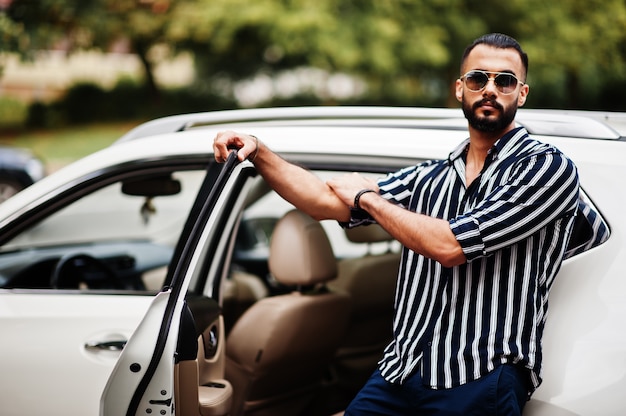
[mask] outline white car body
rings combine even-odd
[[[187,287],[205,276],[199,270],[202,257],[229,259],[232,254],[231,236],[244,205],[244,195],[238,197],[233,213],[223,200],[233,188],[234,177],[252,166],[246,162],[236,167],[212,213],[201,227],[200,241],[191,253],[180,284],[175,290],[165,289],[157,297],[158,286],[151,292],[105,292],[43,288],[0,287],[0,328],[4,336],[0,348],[0,397],[3,415],[91,415],[144,414],[157,385],[172,385],[173,352],[179,326],[172,324],[164,342],[164,353],[135,413],[127,413],[139,379],[125,371],[128,363],[145,362],[138,374],[142,375],[153,354],[149,349],[163,337],[158,332],[167,302],[171,302],[174,323],[178,322]],[[348,163],[399,168],[423,160],[444,158],[468,133],[460,110],[349,108],[309,108],[235,111],[173,117],[149,123],[129,133],[116,144],[55,172],[0,205],[0,235],[14,235],[15,239],[0,240],[0,278],[5,270],[3,252],[22,251],[27,256],[34,255],[29,245],[69,243],[78,234],[72,227],[88,227],[92,234],[107,234],[107,223],[84,223],[79,216],[70,216],[31,235],[16,224],[56,211],[55,200],[70,202],[68,195],[90,193],[109,172],[168,160],[196,158],[211,162],[213,136],[220,130],[234,129],[255,134],[274,151],[299,163],[336,170]],[[621,330],[626,318],[626,249],[622,239],[626,219],[622,212],[626,199],[619,184],[626,175],[626,149],[623,114],[520,111],[518,121],[543,141],[553,143],[577,163],[583,189],[610,227],[611,235],[605,243],[565,261],[553,287],[544,339],[544,381],[527,406],[524,415],[619,415],[626,407],[626,334]],[[226,276],[214,260],[209,267],[202,295],[219,300],[218,281]],[[102,207],[101,218],[123,218],[122,207]],[[121,354],[117,348],[94,348],[95,343],[124,342],[132,336]],[[177,414],[175,405],[156,406],[157,414]],[[336,253],[351,249],[337,237],[332,237]],[[154,233],[164,241],[168,225]],[[271,214],[277,217],[289,208],[285,205]],[[326,227],[330,234],[340,229],[333,225]],[[210,246],[206,243],[211,237],[220,243]],[[184,194],[190,203],[196,192]],[[166,241],[168,248],[177,241]]]

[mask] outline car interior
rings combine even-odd
[[[394,289],[400,254],[397,250],[375,254],[367,252],[363,257],[337,260],[327,235],[321,224],[300,211],[290,210],[278,220],[272,234],[269,249],[268,268],[275,282],[283,286],[278,294],[268,295],[269,289],[258,290],[261,278],[237,271],[233,274],[246,276],[236,280],[224,294],[223,304],[237,304],[230,311],[244,311],[239,317],[216,317],[211,331],[199,331],[197,356],[177,365],[191,368],[186,381],[179,379],[177,385],[194,386],[193,379],[203,379],[201,365],[206,359],[207,339],[225,339],[224,364],[205,366],[208,374],[223,366],[224,376],[204,376],[205,383],[196,383],[197,388],[177,389],[183,401],[182,391],[189,395],[185,408],[192,414],[265,415],[330,415],[342,410],[374,369],[391,335],[391,320]],[[388,242],[393,239],[377,225],[345,232],[351,240],[361,244]],[[214,407],[202,410],[209,403],[222,403],[230,399],[228,414]],[[212,392],[223,393],[223,399],[202,400],[208,389]],[[220,323],[228,318],[235,322],[227,334]],[[364,286],[363,279],[370,281]]]
[[[350,296],[344,292],[330,290],[326,284],[337,277],[337,264],[329,241],[321,225],[303,213],[294,210],[289,212],[278,221],[271,239],[268,263],[270,272],[278,282],[295,288],[292,292],[264,298],[253,304],[236,322],[226,339],[226,379],[233,384],[234,390],[232,414],[300,414],[309,409],[325,375],[325,370],[338,346],[347,326],[350,312]]]
[[[203,170],[182,170],[148,175],[139,172],[131,177],[124,177],[81,197],[28,226],[0,247],[0,288],[10,289],[69,290],[119,290],[156,292],[162,287],[166,269],[183,226],[204,174]]]
[[[279,198],[259,177],[250,192],[240,221],[234,232],[233,257],[221,289],[221,307],[208,297],[187,297],[189,312],[183,319],[179,348],[184,351],[182,339],[194,347],[178,354],[176,388],[177,414],[190,415],[330,415],[342,410],[373,370],[391,336],[391,318],[395,283],[400,257],[399,244],[378,225],[343,231],[335,221],[317,222]]]

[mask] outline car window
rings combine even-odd
[[[9,241],[0,248],[0,288],[77,289],[159,290],[165,277],[166,268],[205,173],[200,170],[194,170],[147,176],[139,176],[110,184],[80,198],[55,212]]]
[[[607,241],[610,235],[610,230],[608,224],[602,216],[597,208],[589,198],[584,191],[581,190],[578,208],[574,226],[565,254],[565,258],[570,258],[598,246]]]

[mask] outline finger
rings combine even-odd
[[[242,148],[244,144],[240,138],[237,133],[230,131],[226,131],[222,132],[218,132],[214,140],[213,147],[216,161],[220,163],[225,162],[232,151],[238,149]],[[238,158],[243,161],[242,155],[238,153]]]
[[[237,155],[239,160],[243,161],[247,159],[252,161],[256,154],[258,147],[258,140],[256,137],[246,134],[237,134],[233,138],[232,144],[229,146],[229,150],[234,148],[238,150],[238,154]]]
[[[220,163],[225,161],[228,153],[229,152],[227,147],[228,139],[226,132],[218,132],[215,137],[213,142],[213,146],[214,154],[216,161]]]

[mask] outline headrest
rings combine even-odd
[[[356,243],[366,243],[385,242],[392,241],[395,239],[378,224],[368,224],[370,225],[360,226],[348,229],[345,229],[345,233],[349,241]]]
[[[311,285],[326,282],[335,278],[337,274],[337,263],[329,240],[321,224],[299,210],[292,210],[287,213],[276,223],[270,242],[269,263],[269,270],[277,281],[286,285]]]

